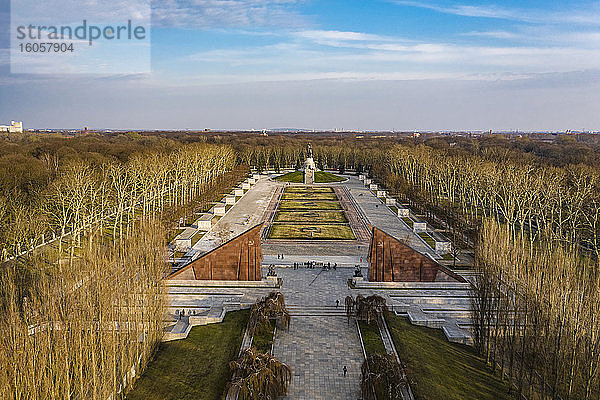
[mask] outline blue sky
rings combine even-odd
[[[497,129],[548,130],[581,129],[600,130],[600,89],[600,1],[546,1],[534,0],[490,2],[423,0],[157,0],[152,3],[152,73],[102,76],[77,74],[45,75],[9,74],[7,50],[0,49],[0,120],[22,119],[27,127],[96,127],[132,129],[229,128],[233,129],[287,127],[365,129]],[[0,37],[0,48],[7,48],[6,33]],[[8,0],[0,0],[0,10],[8,10]]]

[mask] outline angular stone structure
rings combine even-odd
[[[369,281],[377,282],[466,282],[466,280],[428,257],[425,256],[404,244],[397,239],[377,228],[373,226],[372,231],[372,239],[369,250],[369,260],[370,264],[369,275]]]
[[[246,281],[257,281],[261,280],[261,266],[263,258],[261,248],[260,234],[263,224],[261,223],[200,257],[180,269],[167,277],[167,279],[174,280],[213,280]]]

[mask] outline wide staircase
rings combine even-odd
[[[341,302],[338,307],[334,306],[312,305],[288,305],[286,306],[289,312],[292,317],[312,317],[335,316],[346,316],[345,307]]]

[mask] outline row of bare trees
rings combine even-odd
[[[599,368],[600,364],[600,266],[597,259],[600,253],[600,170],[588,165],[573,165],[554,167],[532,159],[502,158],[501,150],[479,155],[423,146],[398,146],[390,150],[387,164],[379,171],[386,186],[424,213],[430,212],[444,221],[471,234],[476,244],[476,268],[479,272],[473,298],[475,340],[477,348],[503,377],[508,378],[518,396],[534,399],[591,399],[600,396]]]
[[[162,224],[152,218],[143,218],[116,244],[97,229],[86,237],[70,267],[63,264],[59,254],[30,254],[16,262],[5,263],[0,270],[0,399],[115,399],[124,396],[125,390],[136,376],[143,370],[162,334],[162,322],[164,317],[165,295],[161,281],[166,269],[164,230]]]
[[[486,157],[470,154],[450,154],[446,151],[425,146],[404,146],[398,145],[389,152],[389,169],[395,176],[390,177],[390,186],[411,188],[403,193],[419,191],[419,202],[428,204],[430,208],[460,215],[466,224],[479,224],[483,218],[491,218],[511,226],[511,232],[522,239],[527,238],[532,243],[542,236],[550,238],[552,243],[561,243],[569,248],[582,247],[600,256],[600,170],[586,165],[575,165],[564,167],[557,167],[529,162],[503,159],[500,154]]]
[[[361,142],[353,145],[347,141],[341,142],[325,143],[321,141],[295,140],[284,141],[279,145],[274,144],[261,146],[253,145],[237,145],[236,148],[240,162],[255,166],[260,170],[273,169],[277,171],[284,168],[301,168],[306,158],[307,143],[311,142],[313,150],[313,157],[319,169],[362,169],[385,156],[385,151],[376,143],[365,144]]]
[[[27,399],[112,399],[123,398],[132,381],[142,372],[162,336],[166,302],[162,280],[168,271],[166,260],[166,232],[175,212],[204,197],[235,167],[236,159],[232,147],[220,145],[191,144],[164,151],[149,151],[130,157],[127,161],[98,163],[77,160],[62,166],[44,193],[42,202],[33,208],[23,207],[25,217],[22,224],[10,224],[15,233],[5,245],[4,260],[0,274],[0,398]],[[59,240],[31,251],[21,251],[49,236],[48,232],[57,233]],[[20,252],[20,257],[7,257]]]
[[[499,369],[501,376],[508,378],[519,395],[531,399],[597,399],[600,395],[600,277],[598,260],[572,250],[570,246],[555,243],[551,238],[541,237],[534,242],[514,236],[509,225],[489,219],[485,222],[477,250],[476,266],[479,273],[473,302],[475,343],[478,349],[494,367]]]
[[[97,224],[111,230],[114,238],[120,236],[137,214],[155,216],[166,208],[178,207],[189,202],[213,184],[217,178],[235,166],[236,158],[232,147],[200,144],[192,144],[167,152],[156,151],[133,156],[126,163],[114,162],[97,165],[81,160],[65,165],[46,191],[43,202],[32,209],[25,205],[11,204],[20,210],[13,214],[23,216],[9,224],[12,231],[4,245],[4,259],[8,258],[24,251],[55,236],[62,237],[71,233],[71,240],[79,242],[80,236]]]

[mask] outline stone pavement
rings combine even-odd
[[[353,276],[354,268],[342,268],[334,270],[312,269],[301,268],[296,270],[289,268],[277,268],[278,275],[283,278],[283,285],[281,289],[292,317],[289,331],[277,331],[273,347],[274,355],[292,367],[292,381],[286,399],[323,400],[337,400],[360,399],[360,368],[363,358],[355,323],[348,324],[344,309],[344,298],[351,293],[346,281]],[[347,367],[347,377],[343,376],[343,365]],[[339,307],[335,307],[335,300],[339,300]],[[334,259],[324,259],[325,263]],[[310,260],[305,257],[301,262]]]
[[[288,396],[281,398],[292,400],[340,400],[361,399],[360,386],[361,365],[363,358],[355,323],[348,324],[345,316],[308,316],[296,317],[292,316],[291,322],[289,331],[278,331],[274,343],[274,356],[292,367],[292,380],[288,390]],[[347,374],[344,378],[343,366],[347,366]]]
[[[354,256],[366,258],[368,251],[368,245],[360,245],[354,241],[349,241],[345,242],[324,240],[320,241],[312,240],[314,241],[277,241],[269,240],[269,243],[262,243],[262,249],[263,255],[275,255],[283,253],[286,257],[289,255],[296,255],[308,258],[312,256],[312,260],[319,261],[314,257],[320,257],[332,255],[337,255]]]
[[[337,262],[337,267],[344,268],[354,268],[355,265],[360,265],[366,268],[368,267],[368,263],[366,259],[366,249],[365,252],[365,257],[348,255],[322,255],[324,256],[317,255],[312,257],[312,261],[319,262],[330,262],[332,266]],[[309,256],[305,255],[289,254],[284,254],[284,259],[280,259],[275,254],[263,256],[263,265],[268,265],[273,264],[277,266],[284,266],[293,267],[293,263],[303,263],[308,260]],[[283,253],[281,250],[279,254]]]

